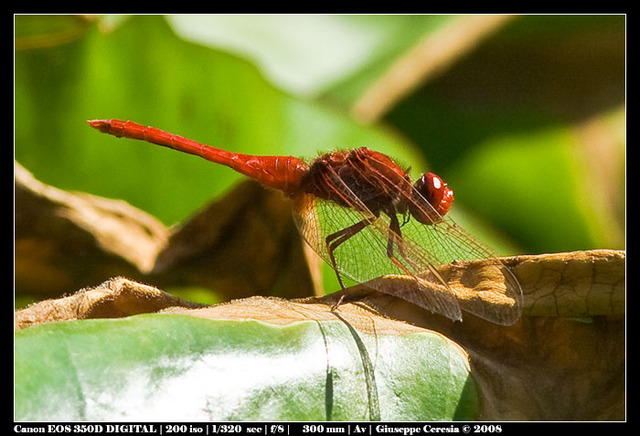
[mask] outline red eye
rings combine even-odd
[[[447,214],[451,206],[453,199],[453,190],[447,187],[447,184],[438,176],[432,173],[427,173],[426,176],[430,181],[430,189],[434,192],[433,197],[435,201],[431,203],[439,214],[443,216]]]
[[[434,214],[423,211],[419,211],[416,206],[411,208],[411,213],[416,219],[424,224],[432,224],[440,220],[443,216],[447,214],[451,206],[453,199],[453,190],[449,189],[444,181],[438,176],[432,173],[425,173],[415,182],[414,187],[433,207],[439,216],[433,216]]]

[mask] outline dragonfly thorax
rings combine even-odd
[[[358,209],[365,209],[377,216],[382,212],[387,214],[396,213],[404,213],[408,210],[407,201],[411,196],[412,188],[408,174],[387,156],[364,147],[349,151],[341,151],[325,154],[314,160],[302,181],[301,186],[304,192],[325,200],[329,200],[342,206]]]

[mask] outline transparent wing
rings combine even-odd
[[[318,201],[310,195],[296,205],[294,216],[300,232],[309,245],[328,263],[336,268],[338,273],[361,283],[368,282],[386,275],[406,275],[407,273],[392,261],[387,255],[389,228],[389,218],[384,216],[378,217],[357,212],[353,208],[348,208],[324,201]],[[380,292],[389,293],[408,300],[413,303],[456,320],[461,320],[460,308],[456,298],[430,270],[422,271],[422,276],[418,276],[418,270],[404,259],[410,266],[409,270],[415,276],[411,286],[404,286],[401,290],[390,288],[388,282],[371,281],[372,286]],[[327,248],[327,236],[337,233],[367,219],[374,221],[352,236],[333,251],[333,260]],[[416,258],[417,254],[408,249],[409,257]]]
[[[442,221],[432,225],[424,225],[415,220],[408,221],[401,229],[404,242],[413,248],[407,255],[422,259],[431,259],[432,266],[439,267],[462,261],[484,260],[482,264],[483,270],[471,270],[475,276],[471,282],[476,283],[474,290],[465,285],[460,290],[462,278],[458,277],[457,281],[443,273],[449,286],[461,302],[461,308],[491,322],[503,325],[511,325],[519,319],[522,313],[523,299],[521,286],[511,270],[498,258],[496,253],[463,229],[449,217],[444,217]],[[438,270],[451,270],[445,267]],[[416,272],[421,277],[423,272]],[[487,289],[487,283],[492,286]],[[469,295],[473,292],[478,295]]]
[[[403,241],[410,247],[409,256],[415,256],[417,265],[422,265],[417,269],[427,270],[456,262],[465,261],[483,260],[482,265],[484,269],[476,274],[474,282],[477,283],[475,291],[478,295],[470,295],[468,287],[457,294],[460,300],[464,293],[464,303],[462,309],[494,323],[504,325],[510,325],[516,322],[522,314],[523,298],[521,286],[512,271],[497,257],[497,253],[458,225],[450,216],[445,216],[437,223],[430,225],[423,224],[414,219],[409,219],[401,229]],[[411,200],[415,207],[435,213],[430,203],[414,190]],[[424,265],[423,260],[430,262],[432,266]],[[492,287],[488,288],[485,283],[489,283]],[[423,276],[421,270],[418,275]],[[485,280],[490,276],[492,280]]]

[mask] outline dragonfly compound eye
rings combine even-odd
[[[429,208],[420,198],[415,198],[410,208],[411,214],[420,222],[424,224],[432,224],[441,220],[442,217],[447,214],[451,206],[453,199],[453,192],[440,177],[432,173],[425,173],[414,184],[415,191],[421,195],[433,208]]]

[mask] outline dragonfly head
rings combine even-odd
[[[447,184],[438,176],[432,173],[425,173],[414,183],[414,187],[417,192],[433,206],[433,210],[424,210],[416,205],[421,203],[417,201],[412,202],[410,209],[411,215],[420,222],[424,224],[432,224],[441,220],[444,215],[446,215],[450,208],[453,200],[453,190],[447,187]]]

